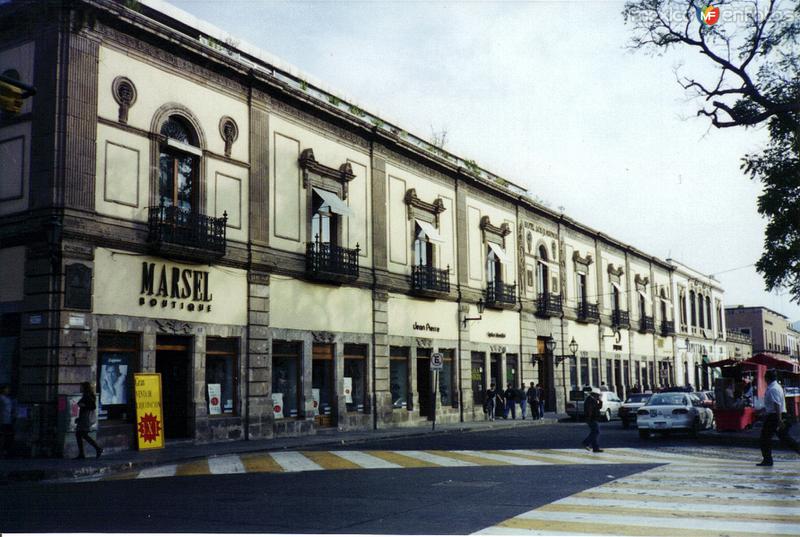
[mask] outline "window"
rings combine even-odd
[[[455,353],[454,349],[440,349],[439,351],[443,356],[443,367],[439,374],[439,389],[441,404],[454,407],[458,406],[454,391],[455,381],[455,376],[454,359]]]
[[[506,354],[506,385],[510,383],[515,387],[519,385],[519,377],[518,356],[515,354]]]
[[[414,257],[414,264],[418,266],[433,267],[433,245],[428,236],[419,224],[415,224]]]
[[[209,406],[209,415],[221,414],[226,415],[231,415],[237,412],[238,403],[237,399],[238,385],[238,362],[237,357],[238,339],[208,338],[206,344],[206,382],[207,386],[206,393]],[[218,398],[214,402],[214,396]]]
[[[580,380],[578,376],[577,358],[574,356],[569,356],[569,364],[571,384],[573,388],[580,388]]]
[[[686,297],[684,292],[681,292],[679,296],[680,296],[679,301],[679,307],[680,321],[682,325],[686,325],[687,320],[686,311]]]
[[[319,416],[330,416],[333,412],[333,401],[334,391],[333,387],[334,377],[334,345],[330,344],[314,344],[312,348],[312,392]]]
[[[579,305],[585,305],[587,297],[586,276],[584,273],[577,273],[577,294]]]
[[[494,250],[490,247],[487,253],[487,265],[486,270],[487,278],[487,282],[500,282],[502,279],[502,263],[500,259],[496,254]]]
[[[663,291],[662,290],[662,294],[660,306],[661,320],[662,322],[666,322],[668,320],[667,313],[667,306],[666,301],[663,295]]]
[[[701,328],[705,328],[704,309],[704,303],[702,295],[698,294],[697,297],[698,324],[697,326]]]
[[[298,342],[285,342],[273,341],[272,374],[272,393],[274,405],[280,408],[280,413],[275,412],[285,418],[295,418],[299,416],[301,390],[300,385],[301,378],[300,369],[302,354],[302,344]]]
[[[613,383],[613,367],[612,360],[610,359],[606,359],[606,373],[605,380],[606,378],[606,383],[609,387],[614,384]]]
[[[537,288],[539,293],[544,294],[549,292],[549,288],[548,284],[549,280],[548,269],[547,263],[548,257],[546,248],[543,245],[539,247],[539,259],[537,263]]]
[[[133,422],[135,418],[135,410],[133,394],[133,374],[139,370],[139,342],[141,337],[137,334],[101,333],[98,337],[98,420],[118,420],[124,422]]]
[[[344,376],[345,388],[349,382],[351,389],[351,395],[348,401],[346,396],[346,405],[347,411],[364,412],[367,407],[366,403],[367,399],[367,371],[366,367],[367,359],[367,345],[357,345],[345,344],[344,349]]]
[[[336,195],[325,191],[321,191],[315,188],[313,192],[311,229],[312,239],[314,242],[325,243],[334,245],[338,245],[338,215],[334,211],[332,205],[332,199],[327,195],[334,196]]]
[[[471,383],[473,399],[473,403],[480,406],[483,402],[486,389],[487,389],[484,384],[484,366],[485,354],[480,352],[473,351],[471,354]]]
[[[640,319],[644,319],[646,316],[646,300],[644,295],[640,293],[639,296],[639,311]]]
[[[588,357],[580,357],[580,385],[591,385],[591,380],[589,376],[589,361]]]
[[[618,286],[612,284],[612,305],[613,311],[617,312],[620,311],[620,291]]]
[[[591,358],[591,365],[592,385],[598,386],[600,385],[599,366],[599,358]]]
[[[409,350],[407,347],[390,347],[390,387],[393,404],[393,408],[398,409],[408,408],[409,380],[409,368],[408,364]]]
[[[623,373],[623,382],[626,387],[630,386],[630,378],[629,363],[627,360],[622,362]]]
[[[689,296],[689,301],[691,324],[692,326],[696,326],[696,320],[697,322],[696,314],[695,295],[694,291],[690,291]]]
[[[705,298],[706,304],[706,318],[707,328],[711,329],[712,327],[711,305],[710,297],[706,296],[706,300]]]
[[[19,369],[19,347],[21,320],[20,314],[14,313],[0,314],[0,385],[9,385],[13,391],[16,382],[16,374]]]
[[[166,137],[166,142],[161,145],[160,154],[159,183],[159,201],[163,202],[165,206],[174,206],[186,212],[192,212],[197,210],[198,204],[199,159],[202,153],[198,147],[197,138],[187,121],[180,116],[174,115],[168,118],[161,127],[160,133]]]

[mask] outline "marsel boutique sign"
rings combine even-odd
[[[175,267],[165,263],[146,262],[142,262],[141,285],[139,304],[145,306],[186,310],[190,312],[197,311],[210,313],[213,296],[210,290],[210,273],[206,271]]]

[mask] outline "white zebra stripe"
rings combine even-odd
[[[761,501],[771,501],[778,500],[797,501],[797,494],[771,494],[767,495],[757,492],[721,491],[714,489],[712,484],[705,482],[698,482],[696,489],[676,490],[665,490],[652,485],[648,488],[624,487],[600,487],[585,491],[595,494],[611,495],[622,494],[632,494],[639,495],[645,498],[649,495],[682,498],[689,500],[701,499],[705,501],[723,501],[727,499],[738,499],[756,502]]]
[[[716,514],[720,513],[745,515],[754,514],[762,514],[800,516],[800,507],[783,507],[764,505],[735,505],[705,501],[701,503],[695,502],[677,502],[649,501],[644,494],[641,501],[632,500],[584,498],[576,496],[567,497],[552,503],[555,504],[594,507],[599,507],[603,506],[621,508],[644,508],[669,510],[675,513],[703,513]],[[653,489],[653,494],[658,493],[657,489]]]
[[[300,453],[291,451],[289,452],[272,452],[270,455],[276,463],[282,467],[285,472],[295,472],[308,471],[323,470],[323,468]]]
[[[423,461],[439,465],[445,467],[454,467],[481,466],[477,464],[470,462],[437,455],[421,451],[411,450],[413,451],[396,451],[396,453],[417,459]]]
[[[171,465],[167,465],[148,468],[141,470],[137,476],[137,478],[141,479],[165,477],[171,477],[175,475],[177,468],[176,463]]]
[[[583,450],[573,455],[564,450],[559,450],[558,454],[550,452],[543,453],[533,449],[516,449],[512,450],[503,450],[512,453],[517,453],[525,455],[531,455],[539,457],[550,458],[554,460],[554,464],[609,464],[609,462],[593,457],[594,453]]]
[[[207,460],[210,473],[213,474],[232,474],[245,473],[246,470],[238,455],[226,455],[228,456],[216,457],[212,457]]]
[[[579,513],[575,512],[565,513],[534,510],[516,517],[521,519],[551,521],[562,521],[571,523],[580,522],[626,526],[642,526],[644,534],[649,527],[663,527],[667,525],[672,529],[712,531],[716,534],[723,532],[743,533],[742,532],[764,533],[767,527],[770,535],[784,535],[797,536],[800,532],[800,524],[775,522],[771,522],[767,525],[762,522],[754,522],[738,520],[728,521],[717,519],[696,519],[684,517],[671,518],[666,521],[662,518],[643,516],[631,516],[596,513]]]
[[[360,451],[334,451],[335,455],[339,456],[366,469],[379,469],[402,468],[402,466]]]
[[[773,476],[760,482],[753,479],[743,479],[738,475],[731,475],[728,480],[714,479],[714,488],[745,490],[797,490],[800,494],[800,482],[784,478],[780,480],[787,483],[773,483],[781,476]],[[675,487],[680,486],[691,487],[697,485],[697,478],[693,476],[661,476],[655,477],[651,475],[636,475],[618,479],[613,483],[634,486],[646,487],[651,490],[660,485]],[[707,474],[703,474],[703,478],[707,478]]]
[[[507,455],[502,455],[480,451],[468,450],[457,450],[453,453],[461,453],[467,455],[479,457],[485,459],[493,460],[514,465],[547,465],[551,463]]]
[[[527,536],[568,537],[596,537],[603,534],[595,533],[578,533],[570,531],[568,532],[562,532],[550,530],[545,530],[541,531],[528,529],[522,530],[514,528],[509,528],[497,526],[493,526],[479,531],[470,535],[519,535],[523,534]]]

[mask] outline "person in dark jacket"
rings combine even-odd
[[[489,390],[486,391],[484,404],[485,406],[485,411],[488,416],[488,420],[493,421],[495,420],[495,417],[498,395],[494,382],[490,386]]]
[[[515,402],[516,396],[516,391],[511,383],[508,383],[507,390],[503,393],[505,400],[505,406],[504,419],[508,419],[509,412],[511,413],[512,419],[516,420],[516,406]]]
[[[532,380],[526,394],[529,405],[531,411],[532,419],[536,420],[540,418],[540,411],[539,406],[538,391],[533,381]]]
[[[582,442],[583,447],[596,453],[603,452],[600,448],[598,440],[599,434],[599,427],[598,420],[600,419],[602,403],[601,398],[601,390],[595,387],[586,398],[584,402],[584,412],[586,421],[590,431],[586,438]]]
[[[83,440],[86,440],[96,451],[96,458],[100,458],[104,450],[88,435],[95,420],[96,398],[94,390],[90,382],[82,382],[81,387],[82,396],[77,404],[79,408],[79,415],[76,421],[76,437],[79,453],[76,459],[85,459]]]

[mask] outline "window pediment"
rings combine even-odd
[[[609,279],[612,283],[616,283],[618,286],[621,282],[621,278],[624,273],[624,269],[620,266],[618,267],[614,267],[613,263],[609,263],[608,268],[607,266],[607,271],[609,275]]]
[[[505,249],[505,237],[511,233],[509,224],[505,222],[498,227],[492,224],[489,216],[483,216],[480,221],[480,227],[483,232],[485,242],[493,242],[502,245]]]
[[[341,189],[342,199],[347,199],[348,191],[348,183],[355,178],[352,168],[349,162],[343,163],[338,169],[330,167],[320,163],[316,160],[312,148],[307,148],[301,152],[298,162],[302,171],[303,179],[303,188],[307,189],[309,185],[321,187],[327,190],[332,190],[337,191]]]
[[[438,229],[439,223],[439,214],[446,210],[444,203],[441,197],[436,198],[433,203],[429,203],[422,200],[418,197],[415,189],[412,188],[407,190],[404,200],[408,208],[408,220],[421,219],[433,223]]]
[[[641,277],[638,273],[634,277],[634,281],[636,288],[638,292],[643,293],[646,291],[646,287],[649,283],[649,277]]]
[[[578,251],[574,251],[572,258],[575,265],[575,271],[582,270],[589,272],[589,267],[593,262],[593,258],[591,254],[587,254],[586,257],[582,257]]]

